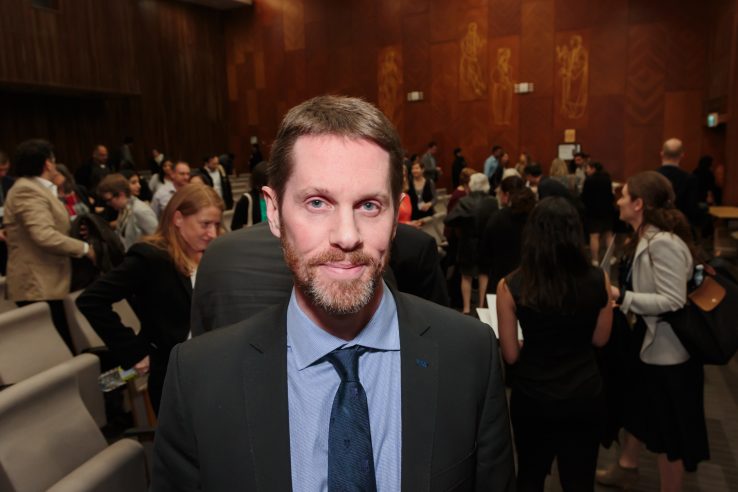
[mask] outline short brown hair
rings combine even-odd
[[[131,191],[130,184],[127,178],[121,174],[111,174],[104,177],[97,186],[97,195],[101,196],[106,193],[110,193],[115,196],[123,192],[127,197],[131,197]]]
[[[182,187],[173,195],[162,213],[156,232],[150,236],[144,237],[143,241],[153,245],[167,252],[174,263],[178,271],[187,276],[191,275],[197,265],[187,254],[184,242],[178,233],[174,221],[175,212],[179,211],[185,217],[193,215],[207,207],[213,206],[219,209],[222,213],[225,207],[222,199],[211,186],[196,183],[192,183]],[[223,232],[222,223],[219,234]]]
[[[280,203],[287,182],[292,172],[294,144],[299,137],[306,136],[335,135],[355,139],[366,139],[376,144],[389,153],[389,176],[393,205],[397,209],[402,190],[403,170],[403,153],[398,133],[392,124],[382,112],[373,105],[361,99],[351,97],[326,95],[313,98],[290,109],[283,119],[272,147],[267,172],[269,184],[274,190]]]

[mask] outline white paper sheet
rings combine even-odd
[[[498,321],[496,302],[496,294],[487,294],[486,300],[488,307],[487,309],[477,309],[480,320],[490,325],[499,340],[498,325]],[[518,340],[523,340],[523,336],[521,327],[518,320],[517,326],[518,336]],[[484,320],[479,312],[481,311],[486,311]]]

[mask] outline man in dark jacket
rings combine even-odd
[[[695,225],[699,222],[698,195],[697,182],[694,176],[679,167],[681,161],[684,156],[683,144],[681,140],[672,138],[664,142],[661,154],[662,160],[662,164],[658,172],[667,177],[672,184],[676,197],[676,207],[685,214],[691,224]]]
[[[205,158],[203,165],[200,170],[203,181],[208,185],[214,188],[217,193],[224,201],[227,211],[233,207],[233,199],[230,181],[225,171],[219,164],[219,157],[216,155],[212,155]]]

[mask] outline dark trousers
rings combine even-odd
[[[73,354],[77,353],[73,345],[65,313],[64,305],[62,300],[50,300],[46,301],[17,301],[16,304],[19,308],[36,302],[46,302],[49,306],[53,323],[57,331],[65,343]]]
[[[546,478],[550,471],[554,458],[557,459],[560,482],[564,492],[590,492],[594,490],[594,482],[601,430],[604,422],[604,406],[601,398],[557,401],[543,401],[529,397],[514,389],[511,396],[511,415],[518,461],[517,492],[543,492]]]

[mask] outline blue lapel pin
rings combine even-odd
[[[419,359],[416,359],[416,363],[419,367],[426,368],[430,365],[429,364],[427,360],[421,359],[417,358]]]

